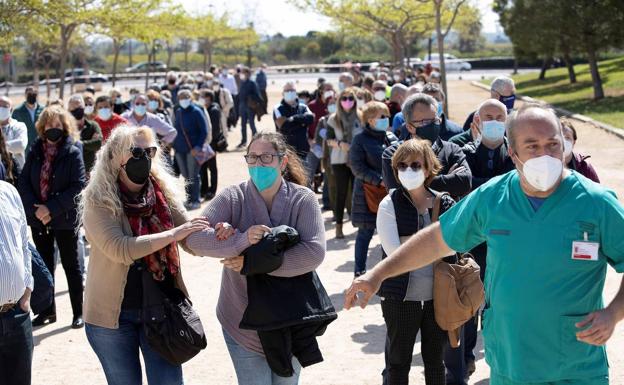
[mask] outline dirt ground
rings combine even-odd
[[[352,280],[355,230],[348,222],[345,226],[346,239],[335,240],[330,212],[325,212],[327,247],[326,257],[318,272],[339,313],[339,317],[319,340],[326,361],[303,370],[300,384],[360,385],[381,383],[385,332],[379,301],[375,299],[366,309],[342,310],[343,292]],[[35,346],[33,368],[33,385],[93,385],[106,383],[102,369],[86,339],[84,330],[70,330],[71,314],[66,281],[61,266],[56,271],[58,322],[34,331]],[[196,257],[182,254],[182,267],[186,282],[195,306],[201,316],[208,338],[208,347],[183,367],[186,385],[227,385],[236,383],[234,371],[215,314],[215,308],[219,291],[221,267],[217,260]],[[615,190],[621,198],[624,194],[624,141],[588,124],[579,123],[577,151],[592,155],[591,160],[604,184]],[[469,81],[454,81],[449,84],[450,115],[457,123],[463,123],[464,119],[489,93],[470,85]],[[249,178],[241,152],[233,151],[218,156],[220,188]],[[611,366],[611,384],[624,384],[624,322],[621,322],[607,347]],[[489,384],[489,368],[484,360],[482,340],[478,338],[476,371],[468,383],[483,385]],[[423,368],[419,341],[415,346],[410,380],[412,384],[424,384]],[[604,295],[606,303],[615,295],[622,277],[609,269]],[[381,249],[376,235],[371,243],[369,268],[380,260]],[[272,84],[270,90],[271,106],[278,102],[282,84]],[[228,135],[231,148],[239,143],[241,130],[237,129]],[[259,126],[264,129],[273,129],[272,118],[265,116]],[[313,89],[313,84],[299,84],[299,89]]]

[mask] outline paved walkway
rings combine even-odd
[[[339,319],[329,326],[327,333],[319,341],[326,361],[303,370],[300,384],[356,385],[381,384],[385,328],[378,299],[365,309],[342,310],[343,292],[352,280],[354,243],[356,230],[348,222],[345,226],[346,239],[333,240],[334,230],[330,213],[323,213],[326,220],[327,255],[318,272],[339,313]],[[35,345],[33,369],[33,385],[97,385],[106,383],[99,363],[87,341],[83,330],[70,330],[71,314],[66,281],[60,265],[57,271],[58,292],[57,296],[58,322],[35,330]],[[215,308],[219,291],[221,267],[217,260],[190,256],[183,253],[182,266],[186,282],[195,306],[201,315],[209,343],[208,348],[184,366],[185,384],[229,385],[236,383],[234,371],[215,314]],[[606,185],[615,189],[620,197],[624,195],[624,142],[596,128],[583,124],[578,127],[579,139],[578,150],[592,155],[591,161]],[[457,123],[462,123],[465,116],[474,109],[479,102],[488,96],[487,92],[474,87],[467,81],[454,81],[449,84],[451,116]],[[241,151],[218,155],[220,187],[240,182],[248,177]],[[624,384],[624,323],[620,323],[608,347],[610,359],[612,384]],[[484,360],[482,342],[480,338],[477,350],[477,369],[469,384],[489,385],[489,368]],[[419,342],[415,345],[411,376],[411,384],[424,384],[423,368]],[[618,289],[621,278],[610,268],[605,293],[605,301],[609,301]],[[382,252],[376,235],[371,243],[369,268],[379,261]],[[277,103],[282,84],[275,84],[270,91],[271,104]],[[229,142],[232,147],[239,143],[241,132],[231,132]],[[273,129],[272,118],[265,116],[260,124],[263,129]],[[299,88],[313,90],[314,84],[299,84]]]

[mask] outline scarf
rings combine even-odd
[[[126,216],[127,216],[134,236],[139,236],[159,233],[173,228],[174,227],[171,213],[163,192],[155,179],[151,176],[137,197],[132,197],[130,191],[123,183],[119,182],[120,196]],[[142,258],[156,281],[163,281],[165,278],[165,269],[174,277],[178,273],[180,264],[178,251],[176,242],[173,242],[164,248]]]
[[[343,131],[343,141],[348,142],[346,143],[351,143],[353,136],[353,132],[355,128],[359,123],[359,121],[356,107],[354,106],[349,113],[342,113],[340,117],[340,124]]]
[[[44,160],[41,170],[40,177],[40,184],[41,198],[42,202],[47,202],[50,189],[50,180],[53,172],[52,167],[54,161],[58,152],[59,145],[55,144],[51,144],[44,140],[43,144]]]

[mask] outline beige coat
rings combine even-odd
[[[102,207],[88,207],[85,212],[83,223],[87,240],[91,246],[83,309],[83,315],[86,323],[107,328],[117,329],[119,325],[119,318],[129,266],[135,261],[153,252],[150,241],[142,237],[134,237],[128,220],[125,215],[120,218],[113,218],[109,209]],[[171,205],[174,226],[179,226],[187,221],[186,212],[176,210]],[[176,285],[188,296],[180,271],[176,278]]]

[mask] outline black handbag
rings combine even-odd
[[[160,354],[164,359],[173,365],[180,365],[191,359],[207,346],[207,342],[202,324],[199,316],[193,308],[191,302],[182,291],[174,287],[172,277],[167,274],[164,282],[159,282],[153,279],[152,273],[144,266],[142,276],[143,298],[143,309],[142,313],[143,329],[150,347]]]
[[[226,152],[228,148],[228,144],[227,140],[221,131],[219,133],[214,150],[221,153],[222,152]]]

